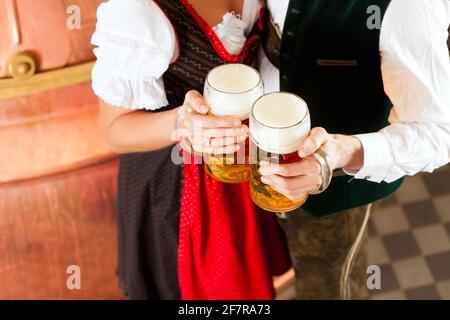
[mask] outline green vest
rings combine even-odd
[[[381,61],[379,51],[380,29],[376,28],[372,30],[366,25],[372,16],[372,12],[367,14],[369,6],[376,5],[379,9],[379,17],[381,21],[391,0],[291,0],[284,27],[281,48],[281,90],[298,94],[308,103],[313,127],[324,127],[329,133],[354,134],[376,132],[388,125],[388,118],[392,105],[384,91],[381,70]],[[322,194],[311,197],[302,208],[316,216],[323,216],[368,204],[387,196],[396,190],[402,184],[402,179],[389,184],[384,182],[379,184],[364,180],[353,179],[349,176],[334,177],[329,188]]]

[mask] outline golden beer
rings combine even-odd
[[[292,94],[279,92],[265,95],[256,101],[253,107],[250,119],[250,157],[251,169],[250,192],[251,197],[256,205],[265,210],[278,213],[284,213],[297,209],[306,202],[308,195],[303,199],[292,200],[283,195],[261,181],[261,175],[259,171],[261,161],[280,164],[292,163],[302,161],[298,154],[298,150],[301,143],[308,135],[310,130],[310,117],[306,103],[298,96]]]
[[[257,70],[246,65],[240,64],[226,64],[215,68],[210,71],[207,77],[205,85],[204,96],[206,102],[210,108],[210,114],[213,116],[231,116],[240,119],[243,123],[248,125],[249,116],[252,106],[257,99],[263,95],[263,87],[262,80]],[[250,180],[249,155],[249,140],[243,143],[239,151],[233,154],[225,154],[221,155],[213,154],[204,154],[205,167],[208,173],[217,180],[227,183],[240,183]]]
[[[258,164],[252,164],[251,167],[250,194],[253,201],[261,208],[267,211],[276,212],[286,212],[294,210],[298,208],[306,202],[308,195],[304,199],[294,200],[289,199],[275,190],[270,186],[262,183]],[[301,160],[297,152],[287,155],[281,155],[270,153],[258,148],[256,143],[252,141],[250,154],[252,155],[251,163],[258,163],[263,160],[268,162],[284,164],[289,163],[296,162]]]

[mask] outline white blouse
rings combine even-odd
[[[356,135],[361,140],[364,150],[364,165],[360,171],[353,173],[356,179],[363,179],[376,182],[392,182],[406,175],[413,175],[421,171],[429,172],[450,162],[450,65],[449,52],[447,47],[448,29],[450,21],[450,0],[393,0],[387,10],[381,29],[380,44],[381,66],[385,92],[394,104],[389,119],[390,125],[378,132]],[[266,56],[262,53],[260,67],[266,90],[270,92],[280,90],[279,70],[270,63]],[[276,23],[282,28],[286,17],[289,0],[268,0],[268,6]]]
[[[175,31],[162,10],[152,0],[111,0],[99,6],[97,13],[97,21],[96,30],[90,42],[97,47],[94,50],[97,60],[92,73],[92,86],[96,95],[109,104],[130,109],[141,109],[154,110],[168,105],[164,88],[163,75],[168,69],[170,64],[178,57],[179,50]],[[231,12],[225,14],[222,22],[213,28],[219,38],[229,53],[235,55],[239,55],[246,41],[246,36],[251,30],[258,17],[258,13],[260,6],[259,0],[244,0],[242,18]]]

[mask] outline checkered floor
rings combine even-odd
[[[381,291],[370,291],[372,299],[450,299],[450,167],[446,167],[432,174],[423,174],[418,176],[407,178],[404,184],[395,195],[383,201],[376,206],[369,225],[369,264],[375,264],[381,266]]]
[[[370,299],[394,299],[398,300],[429,299],[441,299],[450,300],[450,165],[431,174],[423,174],[413,177],[408,177],[400,189],[392,196],[375,205],[369,225],[369,264],[381,266],[381,290],[370,290]],[[291,274],[289,281],[285,281],[286,284],[279,294],[278,299],[292,299],[295,295]]]

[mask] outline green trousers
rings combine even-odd
[[[279,217],[279,221],[287,237],[291,258],[296,275],[296,299],[304,300],[313,299],[331,299],[335,300],[366,299],[368,295],[366,283],[367,279],[367,260],[368,242],[367,227],[372,205],[350,210],[322,218],[317,218],[300,209],[300,210]]]

